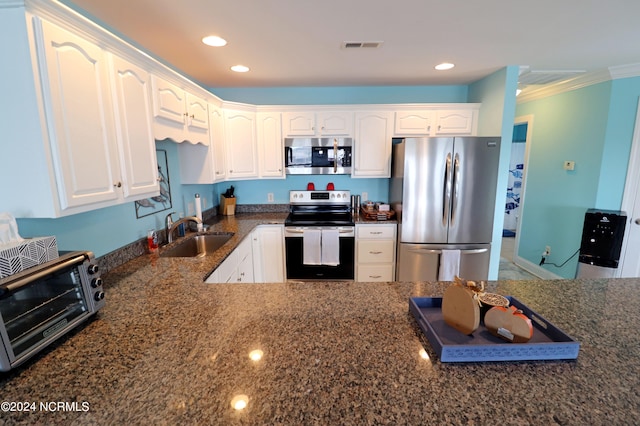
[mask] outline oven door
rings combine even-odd
[[[4,348],[0,348],[0,370],[6,371],[27,359],[55,339],[84,320],[93,313],[86,296],[87,289],[83,285],[82,257],[63,263],[57,267],[4,286],[0,290],[0,335]]]
[[[304,263],[303,258],[303,239],[304,227],[285,227],[285,243],[287,279],[296,280],[354,280],[355,235],[352,227],[348,227],[340,228],[339,247],[339,264],[335,266],[325,265],[309,265]]]

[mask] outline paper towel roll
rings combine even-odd
[[[195,207],[196,217],[201,220],[202,220],[202,209],[200,196],[197,192],[195,195]]]

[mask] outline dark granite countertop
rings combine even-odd
[[[208,260],[201,267],[192,259],[169,259],[145,254],[105,274],[107,304],[92,321],[69,334],[24,365],[0,376],[3,401],[78,403],[77,409],[42,410],[38,404],[34,412],[0,412],[0,424],[191,424],[304,425],[363,424],[450,424],[563,425],[634,424],[640,416],[640,299],[637,294],[640,279],[505,281],[489,283],[489,291],[514,296],[582,343],[579,355],[574,361],[505,362],[452,364],[438,361],[407,310],[410,296],[441,296],[448,283],[371,283],[333,282],[262,284],[204,284],[201,279],[218,260]],[[213,226],[214,230],[236,229],[239,239],[258,224],[280,219],[249,215],[226,218]],[[239,394],[249,397],[246,409],[234,411],[230,401]],[[263,358],[254,362],[248,355],[255,350],[262,350]],[[425,359],[419,354],[423,346],[432,357]]]

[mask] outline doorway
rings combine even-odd
[[[509,176],[506,190],[502,245],[499,274],[499,279],[516,279],[512,275],[518,276],[522,279],[532,279],[537,278],[518,266],[518,252],[520,233],[521,219],[524,213],[524,207],[527,164],[531,141],[533,119],[531,115],[517,117],[514,122],[514,130],[513,141],[511,145],[511,158],[509,168]]]

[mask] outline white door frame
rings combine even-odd
[[[520,241],[522,218],[524,213],[526,186],[526,180],[531,143],[534,115],[525,115],[514,118],[514,126],[520,124],[527,124],[527,128],[525,146],[525,152],[523,162],[523,172],[520,202],[519,216],[516,222],[516,233],[514,245],[514,252],[512,258],[515,264],[519,264],[523,259],[517,256],[518,249]]]
[[[638,258],[638,254],[640,247],[634,246],[629,246],[629,235],[632,227],[636,226],[633,215],[640,217],[639,212],[634,212],[634,207],[638,194],[640,183],[640,101],[639,99],[633,136],[629,163],[627,171],[625,186],[621,208],[621,210],[626,212],[628,216],[620,258],[620,264],[615,274],[616,277],[636,277],[640,276],[640,263]]]

